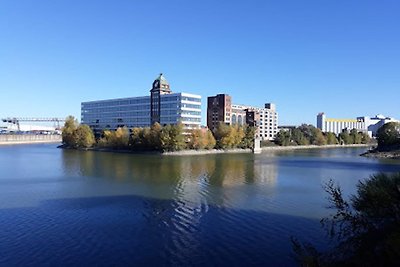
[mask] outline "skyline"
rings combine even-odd
[[[87,101],[148,95],[153,81],[161,71],[171,84],[172,92],[186,92],[202,95],[202,124],[206,124],[206,97],[222,93],[230,94],[233,103],[264,107],[264,103],[272,102],[277,105],[280,125],[307,123],[316,124],[316,115],[321,111],[334,118],[349,118],[379,114],[399,118],[398,102],[400,83],[400,20],[398,16],[400,4],[395,1],[332,1],[282,1],[278,2],[254,1],[250,4],[242,1],[187,3],[180,1],[169,1],[168,5],[161,1],[121,1],[111,4],[106,1],[44,1],[38,2],[5,0],[0,3],[0,86],[2,94],[0,101],[0,117],[61,117],[72,115],[80,119],[80,103]]]

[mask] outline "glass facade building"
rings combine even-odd
[[[81,103],[81,122],[88,125],[96,131],[100,131],[106,129],[114,130],[125,126],[129,128],[138,127],[149,127],[153,122],[158,122],[162,125],[182,123],[185,129],[193,129],[200,128],[201,120],[201,96],[187,93],[176,93],[168,92],[166,93],[157,95],[157,103],[152,105],[151,102],[153,96],[146,96],[114,99],[85,102]],[[161,73],[158,79],[166,83],[165,79]],[[157,115],[153,117],[152,113]],[[156,100],[153,97],[153,102]],[[156,112],[153,111],[156,107]]]

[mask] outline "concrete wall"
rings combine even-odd
[[[61,135],[45,135],[23,134],[1,134],[0,137],[0,145],[13,144],[19,144],[40,143],[55,143],[60,142],[61,144]]]

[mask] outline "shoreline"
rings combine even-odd
[[[37,144],[54,143],[60,143],[61,145],[61,140],[30,140],[28,141],[2,141],[0,142],[0,146],[18,145],[22,145]]]
[[[0,137],[0,146],[17,145],[31,144],[50,143],[61,143],[62,139],[61,135],[55,135],[35,134],[1,134]]]
[[[359,155],[361,156],[370,158],[389,159],[399,160],[400,158],[400,150],[386,151],[379,151],[375,149],[373,150],[369,150]]]
[[[274,151],[287,151],[305,149],[314,149],[337,148],[347,148],[368,147],[372,147],[374,144],[352,144],[348,145],[327,145],[319,146],[315,145],[297,146],[279,146],[261,147],[261,153],[265,152]],[[180,156],[189,155],[205,155],[212,154],[235,153],[253,153],[252,149],[231,149],[223,150],[214,149],[210,150],[186,150],[170,152],[164,152],[159,154],[163,155],[167,156],[172,155]]]
[[[239,148],[222,150],[224,149],[198,150],[185,150],[168,152],[152,151],[145,151],[147,150],[139,151],[129,150],[123,149],[101,148],[79,148],[74,150],[83,151],[105,152],[118,153],[131,154],[135,154],[142,155],[140,154],[150,155],[173,156],[182,156],[201,155],[224,154],[250,153],[253,153],[252,149],[241,149]],[[299,146],[281,146],[261,147],[261,153],[271,151],[287,151],[305,149],[315,149],[338,148],[347,148],[368,147],[372,147],[374,144],[353,144],[349,145],[329,145],[319,146],[315,145]],[[61,144],[58,148],[65,149],[75,149],[73,148],[64,147]]]

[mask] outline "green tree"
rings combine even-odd
[[[281,146],[287,146],[291,144],[291,135],[289,131],[281,130],[277,133],[277,134],[275,138],[275,143]]]
[[[243,130],[244,130],[244,137],[243,137],[241,142],[240,147],[244,148],[248,148],[253,149],[254,147],[254,142],[256,129],[257,128],[252,126],[246,125]]]
[[[353,142],[353,141],[350,135],[347,131],[348,130],[344,130],[343,132],[339,134],[339,140],[342,145],[342,143],[345,144],[352,144]]]
[[[350,139],[352,144],[361,144],[362,140],[362,136],[361,133],[358,132],[356,128],[355,130],[354,127],[350,132]]]
[[[293,238],[293,247],[299,262],[302,266],[398,266],[400,254],[400,173],[392,174],[382,174],[373,175],[365,181],[360,181],[357,186],[357,194],[352,196],[348,202],[343,197],[341,188],[330,181],[326,184],[325,189],[329,195],[329,199],[331,206],[337,212],[321,221],[323,226],[329,234],[338,244],[333,250],[324,253],[318,252],[311,244],[304,244]]]
[[[326,136],[327,144],[332,145],[337,144],[339,143],[337,138],[335,134],[331,132],[327,132],[329,133],[326,133]]]
[[[377,133],[378,149],[381,150],[385,150],[393,148],[397,148],[400,147],[400,123],[394,122],[390,122],[383,125],[383,126],[378,129]]]
[[[297,127],[291,131],[290,140],[294,142],[297,145],[309,145],[310,143],[309,139],[306,137],[304,132],[302,132],[306,129],[305,127],[301,128],[299,127]]]
[[[363,144],[367,144],[371,142],[371,138],[370,137],[367,133],[363,132],[362,132],[358,134],[362,135],[361,136],[361,143]]]
[[[76,141],[75,132],[79,125],[77,120],[72,116],[68,116],[66,119],[64,126],[62,129],[62,142],[65,146],[73,148],[76,147]]]
[[[326,145],[327,143],[327,141],[321,130],[317,128],[313,127],[312,128],[312,144],[320,146],[322,145]]]

